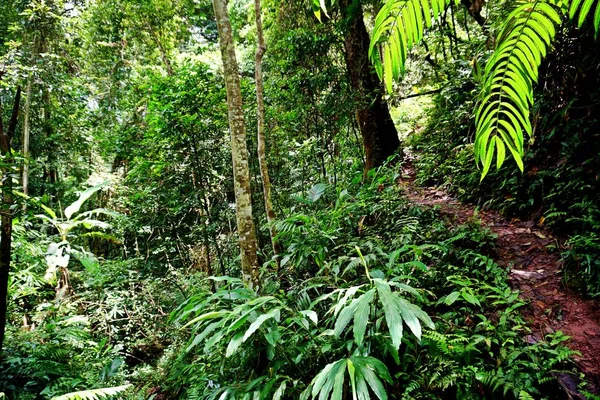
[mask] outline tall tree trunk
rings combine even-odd
[[[240,80],[234,45],[231,25],[229,19],[226,0],[213,0],[213,6],[217,23],[226,87],[233,167],[235,197],[236,201],[236,218],[240,249],[243,279],[251,288],[259,289],[259,269],[257,255],[257,243],[252,211],[250,177],[246,139],[246,133],[241,94]]]
[[[0,207],[1,212],[0,233],[0,354],[1,356],[3,345],[7,318],[8,288],[9,274],[11,259],[12,223],[12,179],[10,167],[13,162],[12,158],[11,145],[12,138],[16,129],[18,118],[21,93],[21,89],[19,86],[16,91],[11,117],[7,131],[4,131],[2,121],[2,106],[0,103],[0,151],[3,157],[1,170],[2,178],[2,201]]]
[[[359,104],[356,114],[357,120],[362,136],[366,159],[365,166],[365,173],[371,169],[380,166],[386,159],[397,151],[400,145],[397,131],[390,115],[387,103],[383,98],[383,88],[368,58],[370,39],[364,23],[362,9],[360,0],[340,0],[341,12],[346,24],[346,33],[344,43],[346,63],[351,83],[355,91]]]
[[[28,188],[29,176],[29,159],[30,137],[30,113],[32,90],[33,75],[30,75],[27,81],[25,105],[23,119],[22,153],[24,158],[22,172],[22,190],[25,195],[29,194]],[[23,204],[23,211],[26,211],[26,201]]]
[[[266,154],[265,123],[265,111],[263,91],[262,60],[266,51],[261,14],[261,0],[255,0],[254,4],[255,8],[255,17],[257,33],[257,47],[255,57],[255,77],[257,104],[257,149],[259,165],[263,188],[265,210],[269,227],[270,237],[274,255],[277,256],[282,252],[280,246],[276,239],[277,232],[274,223],[276,218],[271,198],[271,184],[268,169]]]
[[[58,195],[56,185],[55,185],[59,180],[59,173],[57,167],[56,153],[52,151],[47,152],[48,178],[48,183],[44,185],[48,187],[49,200],[50,204],[54,204]],[[42,106],[43,129],[44,135],[47,140],[50,140],[54,133],[54,127],[52,123],[52,103],[51,94],[47,87],[42,87],[42,100],[43,108]]]
[[[30,72],[27,80],[26,93],[23,121],[22,144],[23,165],[22,170],[22,190],[25,195],[29,195],[29,172],[30,150],[30,111],[32,99],[32,89],[34,78],[33,72]],[[40,52],[46,52],[44,36],[34,32],[31,44],[31,55],[29,61],[30,65],[35,65]],[[27,208],[27,203],[23,202],[23,211],[25,212]]]

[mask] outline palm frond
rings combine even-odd
[[[568,15],[570,20],[574,20],[576,15],[578,15],[577,20],[577,25],[580,29],[585,22],[589,14],[595,5],[596,6],[594,14],[593,22],[595,31],[596,39],[600,31],[600,2],[596,0],[571,0],[569,6]]]
[[[379,12],[376,18],[369,50],[369,56],[379,76],[385,83],[387,91],[391,93],[393,80],[397,80],[404,74],[406,61],[411,48],[422,40],[425,28],[431,27],[434,21],[445,9],[450,0],[388,0]]]
[[[524,137],[532,135],[532,125],[530,119],[530,108],[533,103],[533,84],[538,80],[538,70],[542,60],[545,56],[556,33],[557,26],[561,25],[561,4],[541,0],[536,0],[532,2],[523,2],[510,14],[498,36],[496,49],[486,65],[480,101],[475,114],[476,136],[474,149],[476,160],[482,167],[482,180],[489,171],[495,153],[497,169],[503,164],[508,149],[521,171],[523,171],[523,160]]]

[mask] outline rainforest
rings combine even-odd
[[[600,1],[587,0],[0,0],[0,399],[13,400],[223,400],[600,399],[600,37]]]

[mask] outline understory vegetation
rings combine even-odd
[[[568,240],[557,250],[562,252],[567,283],[582,290],[590,296],[598,296],[600,292],[600,277],[598,273],[598,217],[600,210],[596,199],[600,189],[597,171],[600,165],[597,135],[599,126],[598,113],[598,85],[599,45],[591,28],[578,33],[572,28],[566,28],[556,43],[555,54],[549,57],[543,66],[533,119],[536,127],[536,135],[529,142],[524,161],[524,173],[504,168],[480,183],[480,174],[471,161],[472,146],[470,138],[474,129],[470,114],[475,102],[471,94],[475,87],[475,81],[463,81],[460,85],[446,89],[435,98],[429,125],[419,134],[411,137],[409,141],[419,155],[416,162],[417,180],[420,184],[440,185],[463,200],[475,203],[481,207],[496,209],[508,216],[534,221],[540,227],[546,226]]]
[[[600,4],[596,1],[418,1],[142,0],[10,0],[0,4],[0,229],[0,399],[263,400],[308,399],[565,399],[597,390],[577,365],[568,335],[548,327],[536,330],[528,300],[509,283],[510,263],[501,263],[496,234],[478,217],[478,210],[495,210],[557,236],[551,251],[561,253],[563,279],[569,289],[588,299],[600,296],[599,116]],[[477,209],[463,224],[436,207],[416,204],[406,194],[418,185],[437,187]]]

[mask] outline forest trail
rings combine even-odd
[[[415,204],[432,207],[439,206],[442,214],[461,224],[473,219],[479,219],[483,225],[497,235],[496,248],[497,257],[496,261],[499,265],[510,268],[510,282],[513,287],[521,292],[521,297],[529,302],[525,315],[533,322],[531,326],[533,334],[525,340],[536,341],[548,334],[559,330],[572,338],[568,343],[571,349],[581,353],[574,358],[579,368],[585,373],[590,386],[586,390],[598,393],[600,386],[600,305],[595,301],[583,299],[579,294],[567,288],[562,280],[561,269],[562,263],[559,252],[550,252],[548,245],[560,246],[561,241],[544,228],[537,227],[532,221],[508,220],[496,212],[476,210],[474,205],[461,203],[442,190],[432,187],[420,187],[415,184],[413,167],[409,164],[404,166],[400,183],[405,188],[408,199]],[[571,382],[560,382],[572,394],[577,393]]]

